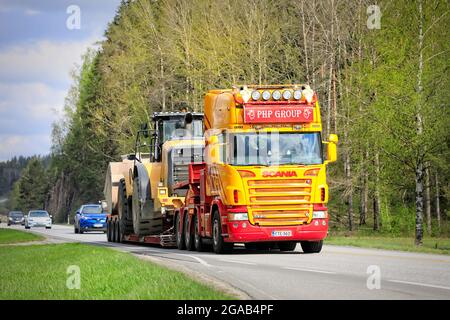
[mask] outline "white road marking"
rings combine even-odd
[[[213,266],[209,264],[204,260],[195,256],[186,254],[175,253],[175,254],[183,256],[186,256],[196,260],[197,261],[201,264],[207,267],[211,267]]]
[[[336,274],[336,272],[335,272],[320,270],[311,269],[299,268],[283,267],[283,269],[299,271],[313,272],[317,273],[332,274]]]
[[[224,262],[226,262],[239,264],[250,265],[258,265],[255,263],[253,263],[240,261],[228,259],[217,259]]]
[[[387,280],[390,282],[406,284],[418,286],[428,287],[442,289],[446,290],[450,290],[450,287],[441,286],[428,284],[413,282],[404,281],[396,280]]]

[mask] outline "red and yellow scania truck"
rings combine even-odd
[[[183,206],[175,211],[174,228],[177,248],[202,251],[207,243],[211,243],[215,253],[229,252],[236,243],[243,243],[250,248],[278,247],[281,251],[293,251],[299,241],[305,253],[320,252],[328,230],[328,188],[326,180],[327,165],[336,160],[337,135],[330,134],[327,141],[322,141],[322,128],[319,103],[315,92],[308,85],[282,85],[278,86],[245,86],[238,88],[209,91],[206,96],[204,108],[205,146],[204,163],[189,165],[189,179],[183,186],[190,185]]]
[[[315,92],[308,85],[281,85],[277,86],[243,86],[239,88],[209,91],[205,97],[204,114],[178,113],[159,113],[154,115],[153,131],[143,128],[136,141],[136,152],[121,162],[109,164],[104,191],[109,207],[107,241],[151,243],[166,246],[176,246],[181,249],[202,251],[211,245],[215,253],[229,252],[235,244],[242,243],[249,248],[278,248],[283,251],[293,251],[299,241],[305,253],[320,252],[328,230],[328,187],[326,181],[326,166],[336,160],[337,135],[330,134],[327,141],[322,141],[322,127],[319,106]],[[148,160],[140,150],[140,146],[149,147]],[[204,137],[198,125],[203,118]],[[176,128],[184,128],[183,135],[178,134]],[[140,140],[141,134],[149,143]]]

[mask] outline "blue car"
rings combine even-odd
[[[106,233],[106,213],[103,212],[103,207],[99,204],[87,204],[81,206],[77,211],[75,216],[74,227],[74,232],[82,234],[87,231],[102,231]]]

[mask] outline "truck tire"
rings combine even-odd
[[[204,251],[204,247],[203,240],[200,234],[199,233],[199,220],[197,214],[194,214],[193,219],[194,219],[193,224],[194,222],[194,246],[196,251],[199,252],[200,252]]]
[[[107,236],[107,241],[110,242],[112,241],[111,232],[111,220],[109,219],[107,219],[107,232],[106,230]]]
[[[189,214],[186,213],[184,221],[184,232],[185,246],[186,250],[193,251],[194,249],[194,235],[192,231],[193,231],[192,225],[191,223],[191,228],[189,228]]]
[[[293,241],[287,241],[283,242],[279,242],[278,244],[278,248],[279,246],[280,251],[294,251],[297,245],[297,243]]]
[[[175,219],[175,231],[176,243],[177,247],[179,250],[183,250],[185,249],[185,245],[183,229],[180,219],[180,213],[177,213]]]
[[[323,241],[322,240],[320,241],[301,241],[301,246],[303,250],[304,253],[319,253],[321,250],[322,249]]]
[[[139,186],[139,177],[135,177],[133,183],[132,209],[133,223],[133,229],[135,234],[139,236],[153,235],[161,233],[163,229],[162,222],[162,217],[157,215],[154,211],[153,199],[146,199],[145,203],[143,204],[140,203]],[[144,215],[147,218],[143,218]]]
[[[116,225],[115,221],[116,221],[115,219],[111,221],[111,242],[116,242],[115,235],[115,231]]]
[[[120,220],[119,231],[120,229],[120,238],[123,239],[125,235],[132,234],[134,230],[133,227],[133,219],[131,215],[131,202],[126,195],[126,186],[125,179],[122,178],[119,182],[118,195],[118,212]]]
[[[216,209],[213,214],[212,230],[213,236],[213,251],[218,254],[227,253],[231,252],[233,248],[234,244],[225,242],[222,235],[222,228],[220,216],[218,210]]]

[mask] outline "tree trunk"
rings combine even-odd
[[[426,166],[425,171],[425,209],[427,221],[427,232],[429,236],[431,236],[432,230],[431,208],[430,181],[430,173],[429,168],[430,167]]]
[[[423,162],[418,162],[416,169],[415,180],[416,188],[415,193],[416,191],[416,223],[415,236],[416,234],[415,243],[417,246],[422,245],[423,233],[423,181],[424,177]]]
[[[362,163],[361,165],[362,167],[362,183],[360,197],[360,225],[364,225],[366,224],[366,220],[368,204],[368,195],[369,191],[368,184],[368,177],[367,166],[364,159],[361,160]],[[368,159],[369,153],[368,149],[367,151],[366,149],[365,159]]]
[[[349,231],[353,231],[353,186],[351,174],[350,150],[347,151],[346,160],[346,179],[349,184],[349,192],[347,201],[348,209],[348,225]]]
[[[423,187],[424,173],[423,150],[419,147],[415,173],[416,193],[416,219],[415,242],[416,246],[422,245],[423,233]],[[423,89],[422,85],[423,65],[423,23],[422,0],[419,0],[418,5],[419,15],[419,32],[418,41],[419,63],[417,76],[417,80],[418,102],[416,116],[416,125],[417,135],[420,137],[423,131],[423,121],[421,111]]]
[[[436,187],[435,194],[435,205],[436,215],[438,226],[438,230],[440,234],[441,223],[440,210],[440,202],[439,198],[440,194],[439,187],[438,173],[436,169],[435,178],[435,189]]]
[[[379,231],[380,229],[380,198],[379,185],[380,177],[379,179],[380,169],[379,156],[379,152],[377,151],[375,155],[375,191],[373,201],[374,219],[374,223],[373,230],[375,231]]]

